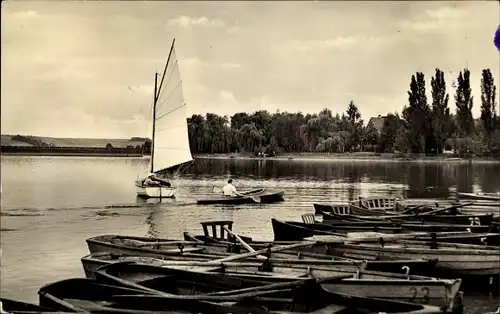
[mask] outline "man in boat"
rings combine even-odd
[[[150,173],[147,178],[143,181],[143,185],[146,186],[153,187],[157,187],[162,186],[171,187],[171,185],[169,182],[156,177],[154,173]]]
[[[231,179],[229,179],[227,184],[223,187],[222,192],[223,190],[223,195],[229,197],[239,197],[243,196],[242,194],[237,191],[236,187],[232,184],[233,180]]]

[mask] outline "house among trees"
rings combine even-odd
[[[376,129],[378,134],[378,136],[380,136],[383,128],[384,127],[384,123],[387,116],[384,116],[378,115],[378,117],[371,117],[368,123],[368,125],[370,125]]]

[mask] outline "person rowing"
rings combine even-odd
[[[162,186],[171,187],[171,186],[170,182],[166,181],[156,177],[154,173],[150,173],[147,178],[143,181],[143,185],[149,187],[160,187]]]
[[[236,187],[232,184],[234,180],[230,179],[229,179],[227,184],[223,187],[222,191],[224,196],[231,197],[240,197],[244,195],[237,191]]]

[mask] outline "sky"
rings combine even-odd
[[[470,68],[474,98],[473,114],[477,117],[480,111],[480,82],[482,69],[490,68],[498,86],[499,78],[499,52],[493,45],[494,33],[500,22],[498,1],[429,1],[423,2],[401,1],[342,1],[252,2],[72,1],[2,1],[1,50],[1,134],[28,134],[61,137],[107,137],[122,138],[148,135],[155,71],[161,71],[167,58],[172,39],[176,38],[176,50],[188,115],[211,112],[223,115],[261,110],[313,113],[328,108],[335,112],[344,112],[351,99],[356,103],[366,121],[371,117],[401,110],[408,102],[407,92],[412,74],[419,70],[425,73],[430,102],[430,79],[436,67],[444,70],[451,99],[454,92],[452,81],[464,67]],[[454,113],[456,107],[451,100],[450,107]]]

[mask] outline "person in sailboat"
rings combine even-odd
[[[229,197],[239,197],[243,196],[242,194],[237,191],[236,187],[232,184],[233,180],[231,179],[229,179],[227,184],[223,187],[222,192],[223,190],[223,195]]]
[[[144,186],[156,187],[161,186],[171,187],[171,186],[170,182],[166,181],[156,177],[154,173],[150,173],[143,183]]]

